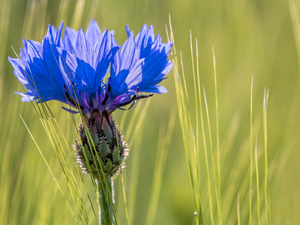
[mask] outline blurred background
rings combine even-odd
[[[199,65],[201,81],[205,87],[212,124],[213,145],[216,146],[215,112],[212,45],[214,46],[216,58],[218,84],[221,162],[221,186],[223,217],[223,224],[237,224],[237,198],[240,197],[241,224],[248,224],[250,155],[249,143],[250,127],[250,88],[252,74],[254,79],[253,98],[253,112],[254,136],[258,135],[258,159],[261,185],[264,181],[263,128],[262,124],[263,96],[265,86],[269,91],[268,120],[268,152],[270,195],[272,224],[299,224],[300,180],[299,148],[300,142],[300,99],[299,62],[289,5],[289,1],[275,0],[229,0],[225,1],[207,0],[146,0],[140,1],[92,0],[88,1],[80,0],[0,0],[0,129],[0,224],[74,224],[74,220],[64,198],[58,189],[42,157],[30,136],[19,115],[22,116],[65,194],[67,199],[71,200],[61,168],[44,129],[31,104],[21,102],[21,97],[13,93],[22,90],[7,59],[8,56],[16,57],[11,45],[19,55],[22,38],[40,41],[46,33],[48,24],[59,26],[62,20],[68,26],[78,30],[81,26],[84,30],[94,17],[103,32],[107,28],[116,32],[115,37],[119,44],[123,44],[126,39],[125,25],[128,24],[136,35],[144,24],[153,25],[155,34],[159,33],[165,43],[167,39],[165,27],[169,22],[170,13],[176,44],[177,53],[181,50],[185,68],[185,75],[190,95],[191,108],[194,108],[192,72],[190,50],[190,29],[194,38],[198,38],[199,52]],[[161,153],[159,137],[164,134],[170,117],[177,108],[173,72],[162,83],[168,90],[167,94],[153,96],[143,121],[142,128],[136,133],[132,144],[126,137],[126,131],[130,125],[130,118],[134,110],[126,112],[120,111],[115,113],[116,120],[121,121],[123,114],[128,114],[122,128],[131,150],[127,159],[124,178],[130,224],[146,224],[153,185],[157,154]],[[179,121],[177,117],[164,168],[160,170],[162,177],[158,203],[155,211],[153,224],[195,224],[193,198]],[[50,101],[49,105],[71,147],[76,131],[70,115],[61,109],[62,104]],[[205,224],[210,224],[206,177],[204,161],[201,157],[200,162],[202,170],[202,207]],[[122,225],[126,223],[121,181],[118,175],[115,180],[115,191],[118,216]],[[256,183],[253,187],[253,223],[257,224]],[[264,209],[263,186],[261,186],[261,223],[265,222]],[[141,112],[147,101],[140,101]],[[79,116],[75,116],[75,121],[79,122]],[[133,173],[138,179],[132,179]],[[96,224],[94,219],[90,224]]]

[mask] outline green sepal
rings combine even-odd
[[[94,126],[92,127],[91,127],[90,131],[89,131],[95,147],[97,147],[99,143],[99,139],[97,133],[96,127]]]
[[[83,129],[82,127],[82,131],[81,140],[85,140],[83,139],[86,138],[87,134],[86,136],[86,132],[84,127],[82,124]]]
[[[84,145],[84,150],[88,160],[90,161],[92,158],[92,156],[91,156],[89,148],[87,144]]]
[[[103,169],[104,165],[104,162],[102,161],[100,156],[98,154],[99,158],[99,161],[97,157],[96,159],[97,165],[98,170],[101,171],[101,166]]]
[[[97,169],[96,168],[93,164],[89,165],[91,166],[91,169],[94,174],[97,174]]]
[[[109,124],[107,120],[105,119],[103,119],[102,128],[105,135],[109,143],[110,142],[113,140],[113,134],[112,129]]]
[[[102,159],[106,159],[108,154],[110,153],[110,151],[109,147],[105,141],[104,140],[100,143],[99,148],[99,152]]]
[[[120,157],[119,150],[115,145],[113,152],[113,163],[118,163],[120,161]]]
[[[112,162],[109,158],[105,166],[104,167],[104,172],[108,173],[112,170],[113,166]]]

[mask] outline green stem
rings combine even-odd
[[[114,204],[114,199],[113,182],[112,178],[107,178],[105,183],[104,179],[103,181],[96,179],[96,181],[98,192],[97,194],[99,211],[99,225],[113,225],[114,223],[113,208],[112,204]]]

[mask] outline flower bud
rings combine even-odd
[[[113,119],[111,114],[107,114],[101,115],[98,112],[89,117],[90,118],[85,117],[85,121],[90,134],[87,134],[83,124],[79,124],[79,137],[75,141],[74,148],[76,151],[77,163],[81,168],[84,173],[91,173],[98,178],[103,179],[102,167],[104,174],[105,178],[114,176],[118,171],[124,167],[124,161],[128,154],[127,143],[123,141],[123,136],[119,130],[117,125]]]

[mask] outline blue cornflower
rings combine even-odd
[[[56,100],[67,104],[83,112],[84,118],[100,156],[106,175],[112,175],[120,168],[121,162],[126,156],[126,145],[122,140],[122,136],[112,118],[112,112],[130,103],[130,108],[136,100],[152,96],[153,92],[160,94],[168,91],[162,86],[158,86],[172,68],[172,64],[168,58],[173,43],[163,43],[159,34],[154,38],[153,26],[144,25],[141,30],[136,36],[126,27],[128,37],[123,46],[119,46],[114,37],[114,31],[105,30],[102,34],[95,20],[92,20],[85,33],[81,28],[78,32],[66,26],[62,37],[63,22],[58,29],[49,25],[48,31],[41,43],[30,40],[23,40],[23,47],[20,51],[20,59],[8,58],[14,68],[14,73],[27,90],[25,93],[17,93],[22,95],[22,101],[32,101],[45,102],[51,100]],[[87,145],[87,138],[81,123],[79,130],[81,141],[77,141],[75,146],[80,165],[87,171],[82,152],[84,147],[88,152],[92,151]],[[99,168],[91,161],[93,173]],[[77,113],[75,111],[65,108],[68,112]],[[119,152],[115,149],[119,141]],[[88,154],[89,160],[93,158],[92,154]],[[145,95],[140,93],[150,93]]]

